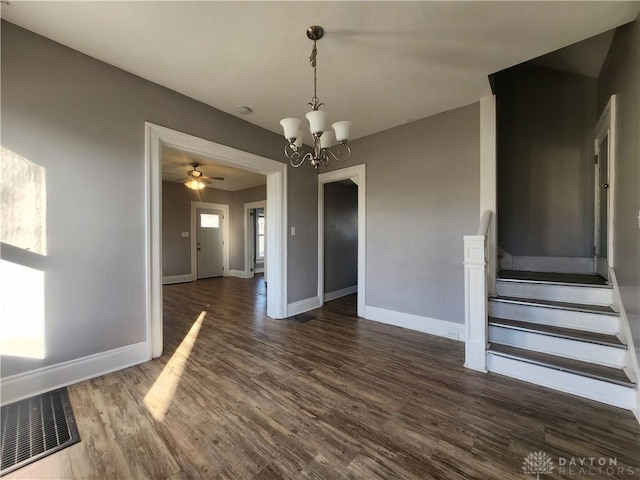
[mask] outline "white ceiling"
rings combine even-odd
[[[164,146],[162,152],[162,180],[176,182],[187,177],[187,171],[192,169],[191,165],[195,162],[199,164],[198,168],[207,178],[211,183],[206,187],[222,190],[233,191],[240,190],[266,184],[266,177],[267,176],[215,163],[215,160],[205,156],[184,152],[170,147]],[[224,180],[215,180],[211,177],[224,177]]]
[[[480,97],[489,93],[488,75],[612,29],[637,17],[640,6],[638,2],[593,1],[497,2],[363,2],[153,2],[14,2],[2,9],[3,18],[87,54],[234,115],[240,106],[250,106],[254,112],[243,119],[281,134],[279,119],[289,116],[303,117],[312,93],[312,70],[307,63],[312,43],[305,36],[306,27],[315,23],[324,27],[327,34],[318,44],[318,94],[332,120],[353,120],[353,139],[477,101]]]

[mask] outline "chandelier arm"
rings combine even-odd
[[[351,156],[351,150],[349,146],[345,144],[340,144],[334,153],[333,149],[325,149],[327,154],[337,161],[341,161],[342,162],[348,160]]]
[[[294,156],[290,157],[289,156],[291,166],[295,168],[297,168],[301,166],[304,162],[305,161],[305,157],[301,156],[297,151]]]
[[[289,158],[291,165],[296,168],[304,163],[304,159],[301,154],[301,153],[296,146],[290,143],[285,146],[284,152],[286,157]]]

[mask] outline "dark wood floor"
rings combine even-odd
[[[522,473],[522,459],[532,451],[544,451],[555,459],[554,473],[539,478],[640,478],[640,428],[632,413],[499,376],[464,370],[462,343],[356,318],[354,296],[336,300],[311,313],[317,318],[304,323],[270,320],[265,315],[265,289],[263,281],[226,278],[165,287],[165,354],[159,359],[70,387],[70,395],[77,417],[82,442],[11,474],[10,478],[212,479],[343,478],[377,479],[517,479],[536,478]],[[558,457],[615,457],[618,463],[614,475],[574,470],[558,474]],[[633,477],[618,467],[634,467]]]

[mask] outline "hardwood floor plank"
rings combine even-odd
[[[465,370],[463,343],[357,318],[355,295],[343,297],[309,313],[315,318],[305,323],[270,319],[265,316],[266,292],[263,278],[248,279],[220,278],[164,287],[165,354],[150,362],[69,387],[69,393],[83,441],[9,475],[5,478],[144,479],[194,480],[205,479],[460,479],[507,480],[524,478],[521,468],[524,457],[534,451],[543,451],[554,457],[611,457],[640,475],[640,426],[630,412],[497,375]],[[571,478],[556,471],[544,479]]]

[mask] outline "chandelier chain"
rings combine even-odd
[[[314,94],[311,100],[313,100],[308,104],[312,106],[313,110],[317,110],[322,105],[319,101],[319,99],[317,96],[317,41],[314,40],[313,45],[312,51],[309,59],[310,63],[313,68],[314,72],[313,79],[314,77]]]

